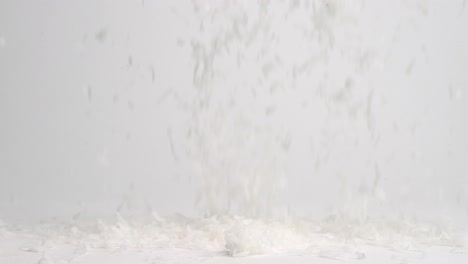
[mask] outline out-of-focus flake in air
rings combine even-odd
[[[459,100],[462,98],[462,91],[459,87],[455,87],[452,85],[450,85],[449,88],[449,94],[450,98],[452,101]]]
[[[87,85],[85,88],[85,94],[89,102],[92,102],[93,97],[93,93],[92,88],[90,85]]]
[[[96,40],[100,42],[102,42],[106,41],[108,34],[107,30],[106,29],[102,29],[98,31],[95,35]]]
[[[0,48],[7,46],[6,45],[6,39],[2,36],[0,36]]]

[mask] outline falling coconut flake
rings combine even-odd
[[[108,34],[107,30],[106,29],[102,29],[98,31],[95,35],[96,40],[102,43],[102,42],[106,41]]]
[[[0,36],[0,48],[2,48],[6,46],[6,39],[4,37]]]

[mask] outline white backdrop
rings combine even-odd
[[[83,215],[106,216],[118,211],[137,213],[154,210],[163,214],[177,212],[193,214],[199,178],[193,165],[187,134],[192,125],[192,104],[198,93],[192,81],[196,62],[193,55],[197,43],[208,42],[218,26],[226,25],[219,16],[203,17],[212,7],[222,13],[224,5],[199,1],[201,12],[195,13],[193,3],[186,1],[33,1],[1,0],[0,5],[0,219],[13,222],[25,222],[54,217],[69,217],[79,212]],[[233,97],[245,105],[246,115],[252,123],[272,122],[281,135],[281,167],[286,176],[286,200],[293,212],[303,215],[323,215],[347,207],[389,212],[408,213],[421,217],[461,219],[468,214],[468,12],[464,1],[359,1],[341,10],[338,2],[325,11],[329,42],[323,58],[320,46],[301,46],[287,29],[272,29],[285,39],[277,48],[289,66],[303,58],[316,55],[314,64],[279,96],[252,100],[249,91],[238,92]],[[219,81],[213,101],[224,98],[233,91],[233,82],[264,66],[262,61],[247,61],[235,75],[230,75],[231,55],[218,55],[217,66],[230,73]],[[255,9],[244,2],[245,10]],[[208,29],[201,31],[201,20]]]

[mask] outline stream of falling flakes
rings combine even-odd
[[[356,34],[353,6],[341,1],[279,2],[262,1],[255,4],[246,1],[208,3],[195,1],[195,9],[200,19],[199,32],[191,42],[194,60],[193,83],[197,92],[193,104],[193,120],[190,130],[193,157],[197,164],[202,185],[199,192],[198,203],[206,216],[229,214],[235,214],[250,217],[283,217],[287,212],[284,195],[287,186],[285,165],[289,150],[295,144],[291,129],[297,126],[298,119],[303,123],[316,122],[320,130],[309,133],[324,136],[318,140],[324,142],[333,140],[334,134],[345,132],[336,128],[329,133],[327,125],[328,120],[337,119],[365,131],[368,136],[362,140],[375,142],[373,109],[374,87],[367,85],[355,86],[354,75],[362,74],[376,61],[379,54],[361,42],[355,42],[347,37]],[[309,116],[303,109],[306,104],[314,105],[316,111],[315,116]],[[317,165],[321,161],[318,153],[314,158]],[[318,115],[324,116],[327,120],[313,119]],[[365,218],[365,207],[359,215]]]

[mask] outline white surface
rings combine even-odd
[[[338,219],[331,219],[321,223],[291,219],[284,221],[276,221],[226,216],[194,219],[177,216],[170,218],[155,216],[152,221],[128,221],[120,217],[113,223],[102,221],[86,224],[79,222],[60,224],[50,222],[30,227],[22,227],[3,224],[0,228],[0,260],[16,263],[96,263],[118,259],[122,263],[188,263],[203,263],[207,262],[220,263],[228,262],[253,263],[269,261],[291,261],[302,263],[312,260],[327,264],[331,261],[377,261],[385,263],[429,262],[444,258],[462,262],[468,260],[468,249],[465,245],[467,235],[442,227],[399,220],[395,222],[367,223],[346,222]]]
[[[31,245],[41,244],[40,240],[32,238],[19,236],[14,238],[0,238],[0,247],[2,251],[0,258],[1,263],[29,264],[33,263],[44,264],[54,263],[91,264],[109,262],[118,264],[128,263],[141,264],[152,263],[234,263],[312,263],[324,264],[333,263],[380,263],[384,264],[421,263],[427,264],[438,263],[466,263],[468,256],[466,251],[459,253],[451,248],[435,247],[426,248],[416,251],[395,251],[383,248],[368,246],[361,246],[355,255],[345,253],[337,257],[333,254],[330,258],[325,252],[320,256],[308,253],[289,255],[280,255],[241,257],[231,258],[223,252],[210,252],[175,249],[163,249],[141,250],[127,249],[117,250],[96,249],[90,250],[63,244],[53,244],[46,254],[40,249],[36,251]]]

